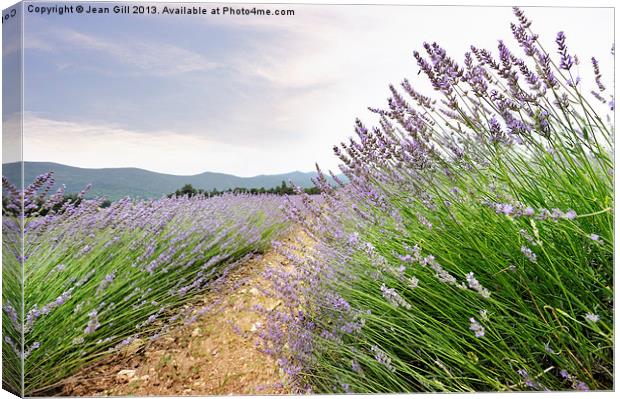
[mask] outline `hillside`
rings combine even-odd
[[[223,173],[205,172],[197,175],[183,176],[159,173],[137,168],[109,168],[95,169],[81,168],[47,162],[24,162],[24,179],[26,184],[42,173],[53,171],[56,181],[56,188],[65,183],[68,193],[76,193],[83,189],[89,183],[93,185],[89,196],[105,196],[111,200],[115,200],[125,196],[144,198],[157,198],[175,191],[186,184],[190,184],[196,188],[224,190],[237,187],[248,188],[269,188],[278,186],[283,181],[291,181],[297,185],[304,187],[312,187],[311,178],[315,176],[315,172],[301,172],[297,171],[284,174],[268,175],[259,175],[252,177],[240,177]],[[20,174],[20,163],[8,163],[2,165],[2,174],[12,182],[18,181]]]

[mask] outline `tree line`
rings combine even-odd
[[[186,184],[175,192],[168,195],[168,197],[179,196],[187,196],[191,197],[197,195],[203,195],[207,197],[211,197],[228,193],[257,195],[264,194],[287,195],[292,195],[296,194],[294,187],[286,184],[286,182],[282,181],[281,185],[276,187],[265,189],[264,187],[258,188],[246,188],[240,187],[223,190],[212,189],[212,190],[199,189],[195,188],[190,184]],[[306,193],[310,195],[320,194],[320,190],[316,187],[314,187],[301,189]]]

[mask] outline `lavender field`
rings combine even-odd
[[[52,192],[53,174],[42,175],[22,192],[4,178],[3,239],[5,261],[15,272],[23,260],[24,320],[20,315],[20,273],[6,277],[3,293],[4,383],[18,390],[20,358],[24,361],[25,395],[49,394],[82,368],[131,346],[140,347],[169,334],[181,325],[191,325],[212,307],[195,305],[197,296],[214,290],[256,254],[277,253],[261,272],[261,291],[277,304],[269,308],[255,304],[265,323],[254,323],[250,342],[277,364],[284,393],[361,393],[612,390],[614,381],[613,281],[614,239],[614,87],[600,73],[600,59],[571,54],[569,38],[559,31],[553,48],[543,48],[528,17],[516,7],[505,38],[493,51],[472,46],[459,62],[436,43],[424,43],[413,55],[421,74],[390,86],[387,107],[374,109],[376,127],[354,121],[355,137],[332,148],[346,179],[317,168],[317,196],[297,188],[293,196],[231,194],[164,197],[156,200],[121,199],[104,208],[102,199],[87,199],[82,191],[79,204],[63,201],[64,191]],[[21,223],[24,230],[23,255],[17,245]]]
[[[54,194],[46,195],[54,182],[51,174],[41,176],[24,190],[23,203],[26,214],[24,222],[24,264],[25,319],[20,321],[18,304],[14,302],[20,295],[10,296],[12,291],[4,290],[4,359],[14,361],[12,380],[5,381],[19,386],[19,358],[24,357],[26,395],[48,392],[82,366],[130,345],[141,345],[160,336],[177,324],[189,324],[210,309],[191,307],[193,298],[225,280],[228,273],[251,256],[267,250],[271,240],[282,234],[289,224],[279,210],[281,199],[275,196],[223,195],[211,198],[201,196],[164,198],[152,201],[123,199],[101,209],[101,199],[83,200],[77,205],[73,202],[59,202],[63,197],[62,188]],[[4,212],[21,209],[21,194],[7,181],[3,179],[3,186],[10,196]],[[23,331],[25,339],[23,354],[17,337]],[[5,217],[4,229],[10,231],[11,217]]]

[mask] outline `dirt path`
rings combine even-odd
[[[110,395],[135,396],[159,395],[285,394],[291,392],[280,383],[281,371],[274,360],[259,351],[255,344],[257,339],[256,330],[263,318],[252,308],[258,304],[271,311],[278,305],[259,290],[267,284],[261,274],[266,265],[286,264],[287,260],[272,250],[260,257],[251,259],[231,274],[222,290],[205,295],[200,301],[206,304],[218,304],[215,308],[199,318],[192,325],[176,327],[150,344],[143,351],[115,355],[83,370],[71,378],[63,388],[62,396],[106,396]]]

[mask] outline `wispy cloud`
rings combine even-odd
[[[180,132],[163,130],[150,132],[148,136],[143,133],[111,125],[82,123],[44,118],[33,114],[25,114],[24,119],[24,161],[47,161],[90,168],[117,167],[136,167],[163,173],[191,175],[207,171],[233,173],[240,176],[252,176],[264,173],[280,173],[296,170],[298,153],[283,151],[281,147],[265,148],[255,148],[238,145],[231,145],[202,137],[184,134]],[[7,128],[18,121],[10,119],[4,122]],[[306,169],[311,169],[311,160],[308,161]],[[5,156],[4,163],[13,161]]]
[[[123,40],[112,40],[108,37],[102,37],[66,28],[49,28],[45,34],[45,40],[39,36],[41,33],[30,34],[27,38],[28,44],[25,48],[54,52],[73,51],[77,50],[94,53],[100,53],[128,67],[136,68],[144,73],[156,76],[163,76],[178,75],[190,72],[209,71],[217,68],[221,65],[208,59],[202,54],[173,45],[160,42],[141,39]]]

